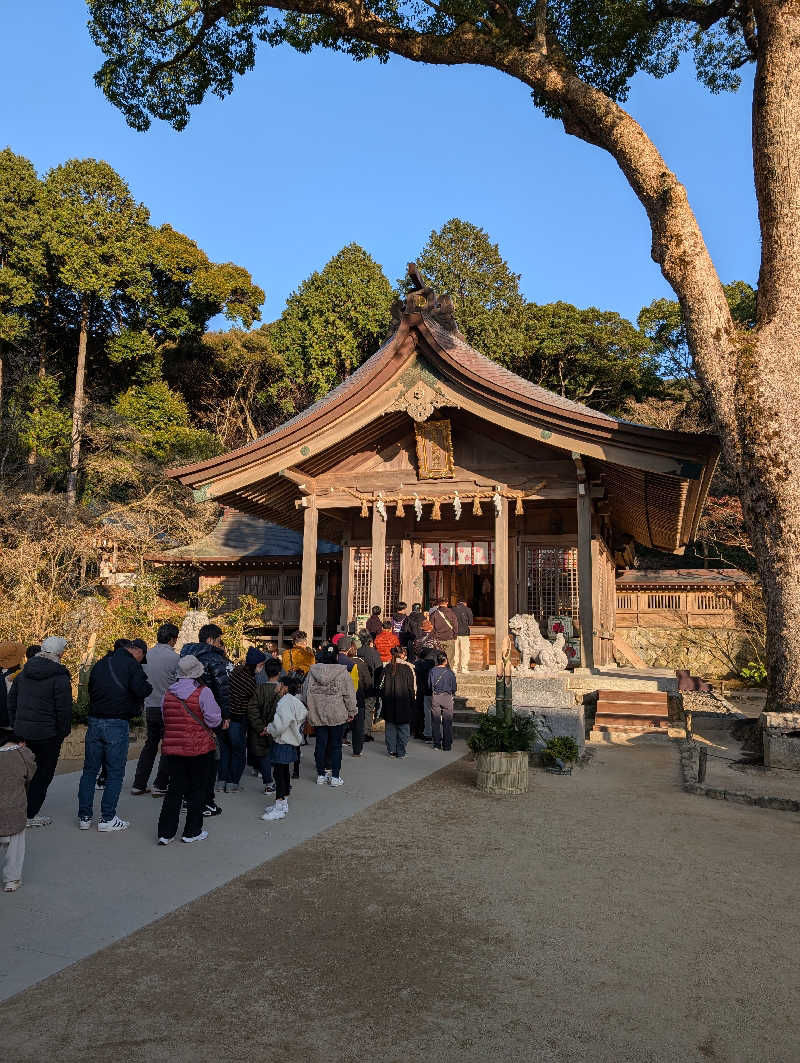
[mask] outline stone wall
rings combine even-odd
[[[747,641],[743,633],[737,629],[719,628],[650,628],[636,627],[620,629],[620,633],[640,655],[648,667],[679,669],[689,669],[693,674],[708,678],[724,678],[736,676],[752,656],[748,651]]]

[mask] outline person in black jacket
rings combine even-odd
[[[52,635],[43,641],[41,651],[29,659],[14,680],[8,695],[9,722],[17,737],[23,739],[36,758],[37,770],[28,788],[27,803],[27,827],[47,826],[53,822],[51,818],[39,814],[55,772],[62,744],[71,729],[73,699],[70,673],[60,661],[68,640]]]
[[[121,638],[114,644],[114,649],[94,665],[89,675],[88,688],[89,705],[84,764],[78,794],[80,829],[87,829],[91,826],[96,782],[101,766],[105,765],[107,776],[101,802],[101,817],[97,828],[101,833],[126,830],[130,823],[117,816],[116,810],[126,768],[130,734],[129,720],[142,714],[144,701],[152,690],[141,664],[146,655],[141,646]]]
[[[230,672],[233,666],[226,653],[222,637],[222,629],[216,624],[210,623],[203,626],[198,633],[198,642],[184,644],[180,651],[180,657],[192,655],[198,658],[204,666],[203,684],[209,686],[221,711],[221,725],[216,729],[217,745],[226,740],[231,717],[230,704]],[[215,816],[221,814],[221,809],[216,803],[214,795],[220,760],[215,761],[214,770],[208,784],[204,816]]]

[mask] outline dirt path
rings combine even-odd
[[[800,1008],[796,970],[800,936],[798,816],[694,798],[679,791],[677,757],[667,745],[640,749],[602,748],[590,766],[565,779],[537,773],[527,796],[507,800],[486,798],[472,787],[472,767],[463,760],[391,797],[0,1006],[4,1058],[24,1063],[55,1057],[62,1063],[207,1063],[280,1059],[281,1063],[564,1061],[651,1061],[655,1063],[796,1061],[800,1055],[795,1016]]]

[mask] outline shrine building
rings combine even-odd
[[[196,496],[302,534],[297,617],[300,627],[319,637],[332,634],[327,606],[335,551],[342,550],[338,583],[338,627],[366,617],[375,603],[390,615],[399,600],[428,606],[440,598],[466,601],[474,612],[472,659],[476,668],[490,666],[516,612],[570,619],[576,652],[583,666],[611,664],[616,610],[615,569],[630,559],[633,542],[680,555],[695,534],[720,447],[714,436],[667,431],[628,422],[572,401],[519,377],[470,347],[457,329],[451,300],[433,293],[411,269],[418,286],[395,310],[390,338],[359,369],[318,402],[254,442],[205,461],[172,470],[168,474],[194,489]]]

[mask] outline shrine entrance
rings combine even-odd
[[[472,611],[475,619],[475,624],[492,626],[494,622],[494,567],[487,565],[469,565],[455,568],[432,567],[424,569],[424,596],[423,607],[427,610],[442,598],[446,598],[452,606],[460,601],[465,601]]]

